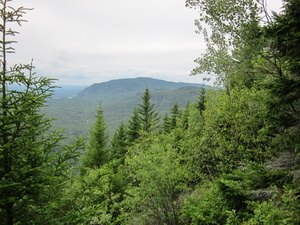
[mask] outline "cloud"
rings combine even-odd
[[[91,0],[87,1],[77,0],[53,0],[49,1],[33,0],[22,0],[22,4],[27,7],[31,7],[35,9],[27,13],[26,18],[29,22],[18,28],[21,34],[16,39],[20,42],[15,46],[18,53],[10,57],[12,63],[27,63],[33,57],[37,70],[43,75],[60,79],[58,84],[90,84],[123,77],[146,76],[154,76],[158,78],[167,78],[174,81],[200,81],[203,79],[189,77],[190,71],[196,66],[194,60],[204,52],[205,46],[201,36],[195,34],[194,20],[198,17],[197,11],[185,7],[185,0]],[[21,4],[17,0],[14,4]]]

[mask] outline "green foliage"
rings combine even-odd
[[[70,145],[61,145],[62,136],[60,132],[56,131],[50,131],[50,120],[45,118],[40,112],[41,107],[43,107],[53,88],[53,79],[42,77],[36,77],[33,71],[32,63],[27,65],[20,64],[8,68],[7,54],[14,53],[14,48],[10,45],[16,42],[13,40],[9,40],[11,36],[15,36],[18,32],[13,30],[9,24],[16,23],[20,25],[24,21],[23,16],[27,10],[25,7],[13,8],[9,0],[0,1],[1,8],[0,13],[1,21],[0,30],[2,34],[1,37],[0,56],[1,60],[0,83],[0,128],[1,132],[0,137],[0,210],[1,224],[51,224],[49,213],[52,209],[51,204],[61,197],[62,193],[58,190],[65,187],[70,171],[78,156],[83,144],[81,139]],[[20,90],[13,89],[14,85],[18,85]]]
[[[81,162],[81,168],[80,166],[81,174],[84,174],[88,169],[99,168],[107,162],[109,161],[108,142],[108,136],[106,132],[106,125],[101,107],[100,105],[96,115],[96,120],[90,133],[90,139],[86,150]]]
[[[179,211],[181,203],[180,195],[187,189],[186,182],[189,178],[189,172],[187,169],[186,165],[182,164],[182,156],[175,147],[174,149],[170,144],[167,136],[154,136],[150,135],[142,140],[143,141],[129,149],[129,154],[126,160],[126,164],[130,174],[131,184],[129,190],[128,188],[129,197],[127,197],[125,202],[130,206],[131,217],[139,220],[137,221],[132,220],[132,223],[149,224],[149,223],[162,224],[180,224],[179,217]]]
[[[299,48],[300,40],[299,33],[300,31],[299,26],[300,18],[299,1],[291,0],[285,0],[283,7],[283,12],[280,14],[275,14],[274,23],[270,26],[266,27],[266,37],[269,38],[275,50],[274,56],[273,57],[279,61],[281,66],[279,76],[276,76],[269,82],[265,84],[270,91],[270,98],[268,102],[269,110],[269,118],[272,128],[275,133],[285,133],[283,140],[288,136],[291,137],[292,142],[288,141],[289,142],[284,141],[286,144],[286,148],[294,148],[297,152],[300,146],[294,147],[295,143],[299,141],[300,134],[299,131],[299,118],[300,86],[299,61],[300,63]]]
[[[238,1],[232,0],[228,1],[223,0],[219,1],[205,0],[196,1],[192,0],[186,0],[187,6],[200,8],[200,19],[196,21],[199,32],[203,34],[207,47],[206,53],[205,53],[199,58],[195,60],[199,65],[192,73],[195,74],[200,74],[206,72],[212,73],[218,75],[219,82],[229,89],[235,86],[246,85],[251,85],[256,75],[249,70],[251,67],[251,62],[252,58],[261,46],[261,41],[256,38],[256,37],[259,32],[258,22],[264,22],[260,20],[261,14],[265,11],[258,5],[257,1],[250,1],[246,0]],[[208,24],[209,30],[207,29]]]
[[[111,159],[115,159],[119,160],[122,164],[124,163],[125,155],[127,151],[128,145],[129,147],[128,139],[128,135],[125,124],[121,123],[119,127],[116,131],[112,139],[111,144]]]
[[[64,129],[64,133],[68,138],[66,142],[71,140],[79,136],[89,136],[89,131],[95,120],[95,111],[96,113],[100,101],[108,128],[109,137],[113,136],[120,123],[126,123],[128,119],[132,116],[132,112],[134,108],[140,100],[147,83],[141,82],[142,89],[137,87],[138,91],[133,93],[124,86],[121,93],[112,86],[108,86],[108,88],[103,88],[100,90],[105,90],[105,93],[100,92],[96,94],[91,94],[84,97],[77,96],[72,98],[56,98],[55,96],[47,101],[48,106],[41,109],[44,114],[48,117],[57,119],[50,122],[55,129]],[[199,90],[198,86],[189,86],[192,84],[180,84],[186,87],[179,88],[175,85],[170,87],[163,85],[165,82],[158,80],[154,80],[156,85],[162,89],[159,90],[151,86],[151,100],[155,105],[155,109],[162,117],[173,106],[175,102],[178,102],[179,107],[184,107],[187,101],[193,101],[197,98]],[[123,84],[122,79],[118,80],[114,80],[117,86]],[[129,86],[131,87],[136,79],[130,79]],[[172,82],[170,84],[176,84],[178,83]]]
[[[271,139],[265,131],[266,124],[264,118],[266,110],[263,104],[263,99],[266,94],[263,90],[249,89],[233,89],[230,93],[221,90],[216,91],[212,90],[207,94],[207,100],[206,109],[203,113],[203,126],[202,131],[203,135],[201,139],[197,141],[202,149],[199,153],[199,165],[210,174],[213,175],[218,172],[230,170],[240,164],[245,163],[250,161],[263,162],[271,156],[272,152],[270,151]],[[202,123],[199,121],[198,126]],[[197,123],[196,121],[192,123]]]
[[[267,129],[275,135],[284,132],[293,137],[294,142],[287,144],[286,148],[293,148],[295,142],[299,141],[299,119],[299,56],[298,52],[299,44],[299,1],[289,0],[284,1],[284,9],[281,14],[274,14],[272,18],[267,12],[264,1],[218,1],[203,0],[199,1],[187,1],[187,5],[201,8],[200,19],[197,23],[199,31],[203,33],[207,46],[207,52],[200,58],[195,61],[200,65],[193,71],[193,75],[207,71],[218,75],[219,79],[230,92],[232,88],[240,87],[238,88],[246,87],[251,88],[255,85],[260,88],[263,88],[269,94],[268,99],[265,103],[268,109],[268,114],[266,118],[268,125]],[[211,33],[204,28],[203,23],[210,27]]]
[[[177,103],[176,102],[172,108],[171,107],[169,114],[170,112],[170,118],[166,113],[166,115],[163,120],[163,124],[162,128],[165,133],[169,133],[173,130],[178,126],[179,121],[178,121],[181,114],[181,112]]]
[[[189,119],[191,106],[189,100],[186,104],[185,109],[183,111],[181,118],[179,120],[179,126],[183,128],[184,129],[188,129],[190,125],[189,123]]]
[[[282,192],[280,188],[274,190],[269,188],[273,185],[278,184],[282,186],[282,180],[288,175],[272,171],[267,170],[264,166],[256,164],[251,164],[244,167],[240,167],[227,174],[223,174],[218,178],[214,179],[213,182],[207,181],[201,182],[190,195],[185,198],[184,204],[181,210],[183,217],[191,224],[280,224],[287,224],[282,221],[298,221],[298,206],[299,202],[294,190],[287,188]],[[254,193],[265,193],[260,195]],[[281,216],[280,212],[284,213]],[[255,192],[252,190],[258,190]],[[272,194],[274,195],[271,199]]]
[[[140,137],[140,135],[139,133],[141,129],[141,124],[137,108],[134,108],[132,117],[130,119],[128,122],[127,128],[128,130],[128,142],[131,143],[132,143]]]
[[[299,9],[300,5],[299,1],[295,0],[283,0],[283,12],[280,14],[275,14],[275,19],[273,24],[267,28],[267,33],[268,37],[273,41],[274,47],[277,51],[276,53],[276,57],[281,58],[284,65],[283,69],[284,68],[288,70],[293,76],[299,77],[299,68],[300,70],[299,63],[300,58],[299,55],[299,49],[300,39],[299,35],[300,27],[299,29],[300,16]]]
[[[139,106],[137,110],[138,112],[140,122],[141,126],[141,130],[144,131],[149,132],[154,129],[159,121],[158,112],[157,113],[154,109],[154,105],[155,104],[151,103],[151,96],[150,92],[148,88],[146,88],[144,93],[142,97],[142,103],[137,105]]]
[[[171,101],[169,92],[165,91],[166,97],[158,95],[154,102],[147,87],[142,97],[142,103],[135,105],[139,97],[134,97],[131,102],[117,102],[119,108],[132,107],[132,115],[127,124],[120,124],[109,145],[106,124],[102,108],[98,109],[85,154],[79,167],[80,174],[72,173],[76,157],[83,144],[81,139],[71,145],[61,146],[62,135],[58,132],[49,132],[50,122],[39,112],[52,88],[52,79],[36,78],[32,72],[32,65],[20,65],[6,70],[6,60],[2,59],[1,86],[1,100],[0,191],[0,214],[3,224],[219,224],[299,224],[299,161],[294,158],[299,149],[299,81],[298,30],[299,12],[298,1],[286,0],[282,14],[271,17],[266,13],[264,1],[236,1],[188,0],[187,5],[200,8],[200,19],[196,23],[207,44],[207,52],[196,61],[199,65],[192,73],[210,72],[217,75],[224,88],[207,90],[201,89],[198,99],[194,102],[187,101],[185,109],[180,101]],[[162,129],[158,131],[159,119],[157,108],[163,105],[170,107],[163,121]],[[11,41],[2,40],[2,51],[3,59],[10,50],[4,47]],[[11,82],[23,86],[23,92],[11,89]],[[83,94],[98,92],[96,85],[87,89]],[[125,90],[116,82],[109,82],[115,84],[117,91]],[[22,12],[23,8],[6,15]],[[289,152],[289,154],[277,154],[281,152]],[[125,96],[118,96],[119,101]],[[82,101],[88,99],[83,96]]]
[[[163,132],[168,133],[171,131],[171,119],[169,115],[167,114],[169,113],[166,113],[163,119],[163,121],[162,128]]]
[[[121,204],[126,186],[125,180],[126,180],[125,174],[121,172],[117,173],[114,170],[116,162],[113,161],[102,166],[98,169],[90,169],[82,176],[78,177],[74,177],[72,182],[69,187],[64,189],[64,194],[56,206],[57,207],[56,218],[57,222],[53,224],[86,224],[93,223],[116,224],[121,223],[124,218],[120,216],[122,208]]]
[[[199,65],[192,73],[210,72],[217,75],[225,88],[205,91],[201,90],[198,101],[192,103],[188,102],[182,111],[177,103],[171,107],[163,121],[162,132],[157,131],[158,115],[154,108],[158,104],[164,104],[164,98],[160,98],[153,105],[149,89],[145,90],[141,103],[134,108],[132,116],[126,125],[121,124],[113,138],[110,150],[111,155],[102,164],[95,167],[87,167],[85,173],[71,184],[71,189],[65,189],[66,195],[60,207],[68,209],[64,220],[69,224],[78,223],[132,224],[299,224],[299,210],[297,170],[299,163],[295,160],[293,167],[274,169],[270,164],[274,163],[272,157],[282,151],[295,151],[299,148],[298,105],[297,57],[296,50],[297,37],[293,20],[297,21],[297,9],[291,7],[297,4],[293,1],[287,1],[283,14],[272,18],[266,13],[264,1],[214,1],[208,0],[194,1],[187,1],[188,5],[198,7],[202,11],[196,25],[204,35],[208,51],[196,61]],[[101,132],[94,136],[97,141],[103,140]],[[286,36],[278,37],[282,29],[286,32]],[[78,204],[69,204],[73,198]],[[210,31],[203,28],[210,26]],[[102,148],[102,153],[109,150]],[[290,46],[292,52],[286,51]],[[97,124],[97,128],[104,127]]]
[[[202,184],[200,188],[196,190],[186,197],[184,204],[182,208],[182,214],[186,221],[188,221],[188,224],[224,224],[226,220],[228,213],[230,209],[226,202],[226,201],[214,186],[213,184],[208,183],[206,184]]]
[[[247,224],[276,224],[299,224],[300,220],[300,213],[299,209],[300,203],[298,197],[294,191],[287,188],[282,189],[284,190],[276,189],[274,190],[274,194],[272,198],[268,201],[260,202],[250,202],[250,206],[253,210],[254,214],[252,218],[247,221]]]
[[[201,113],[205,110],[205,106],[206,98],[205,100],[206,90],[202,87],[200,90],[199,96],[198,99],[197,108],[201,114],[203,114]]]

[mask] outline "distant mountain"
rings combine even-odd
[[[141,98],[147,86],[148,87],[152,97],[151,101],[155,104],[155,108],[160,114],[162,118],[176,102],[180,108],[184,108],[187,102],[194,102],[199,96],[200,87],[209,88],[212,87],[200,84],[171,82],[149,78],[134,78],[132,79],[123,79],[94,84],[82,90],[74,98],[52,98],[47,102],[48,106],[42,110],[48,117],[57,119],[53,123],[54,129],[65,129],[67,137],[72,137],[82,135],[86,136],[94,121],[96,112],[100,104],[101,104],[110,134],[112,134],[121,122],[127,122],[132,115],[133,110],[136,105],[142,102]]]
[[[173,82],[156,79],[151,78],[139,77],[140,78],[135,78],[112,80],[107,82],[99,83],[94,84],[86,88],[82,91],[78,93],[77,97],[101,97],[103,101],[115,101],[128,98],[129,97],[142,92],[147,88],[152,91],[163,90],[174,90],[179,88],[188,86],[193,87],[199,87],[204,86],[201,84],[190,83],[178,82]],[[206,89],[210,86],[204,85]]]
[[[54,98],[72,98],[76,96],[77,94],[89,86],[73,85],[61,85],[53,90],[55,91],[53,97]]]
[[[53,89],[54,92],[52,98],[70,98],[74,97],[81,91],[88,87],[87,85],[83,86],[84,85],[60,85],[54,88]],[[13,84],[9,86],[9,90],[24,91],[24,86],[16,84]]]

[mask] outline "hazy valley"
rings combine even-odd
[[[47,106],[43,110],[47,117],[54,118],[53,125],[55,129],[65,129],[65,135],[69,138],[74,138],[82,135],[86,136],[95,119],[95,115],[97,110],[101,104],[110,135],[112,134],[121,122],[126,122],[130,117],[135,106],[141,102],[141,97],[146,87],[151,91],[152,101],[155,105],[155,110],[159,111],[161,118],[166,114],[173,105],[177,102],[180,108],[184,108],[187,102],[192,102],[196,100],[199,94],[200,87],[210,88],[210,86],[201,84],[187,83],[179,83],[149,78],[134,78],[132,79],[123,79],[113,80],[106,82],[94,84],[88,87],[82,86],[62,86],[62,88],[55,89],[55,93],[53,97],[47,101]]]

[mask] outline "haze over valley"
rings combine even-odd
[[[155,109],[160,112],[160,116],[163,117],[176,102],[183,109],[188,102],[193,103],[199,97],[200,87],[211,88],[211,86],[193,83],[173,82],[150,78],[139,78],[133,78],[112,80],[107,82],[97,83],[90,86],[62,86],[62,88],[55,89],[55,92],[52,98],[48,100],[47,105],[43,110],[49,118],[57,118],[52,123],[56,129],[65,129],[66,136],[74,138],[81,135],[87,136],[89,129],[95,120],[95,116],[100,103],[109,129],[109,133],[112,135],[121,122],[126,123],[130,117],[135,106],[142,102],[141,96],[147,87],[151,91],[152,101],[155,105]]]

